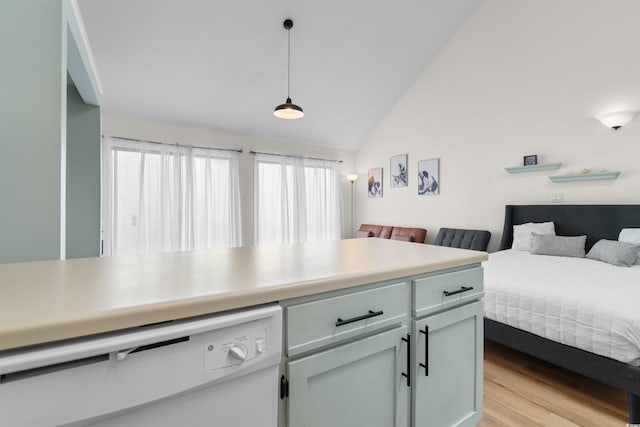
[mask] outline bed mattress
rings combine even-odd
[[[619,267],[589,259],[538,255],[512,250],[505,250],[490,255],[489,260],[483,263],[485,288],[485,317],[566,345],[578,348],[640,367],[640,265],[629,267]]]

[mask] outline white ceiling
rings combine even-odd
[[[103,111],[108,114],[125,115],[221,129],[246,135],[356,149],[468,17],[480,0],[78,0],[104,92]],[[295,20],[291,35],[291,98],[306,111],[301,120],[280,120],[271,115],[275,106],[285,101],[287,90],[287,35],[281,24],[286,17]]]

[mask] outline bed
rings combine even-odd
[[[640,266],[621,267],[583,258],[573,258],[538,255],[511,250],[513,239],[513,225],[535,222],[554,221],[556,235],[565,236],[587,235],[585,248],[587,252],[599,239],[617,240],[621,228],[640,228],[640,205],[507,205],[505,211],[504,229],[499,249],[485,264],[485,334],[486,338],[626,391],[629,403],[629,423],[640,424]]]

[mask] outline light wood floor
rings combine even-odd
[[[484,391],[484,416],[478,427],[525,427],[534,426],[627,427],[627,402],[625,393],[618,390],[491,342],[485,340]]]

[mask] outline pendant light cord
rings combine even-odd
[[[289,100],[290,96],[290,73],[291,75],[290,68],[291,70],[290,63],[290,29],[287,30],[288,38],[288,79],[287,84],[288,88],[287,97]]]
[[[287,32],[287,98],[285,103],[279,105],[275,108],[273,113],[275,117],[283,119],[298,119],[304,116],[304,113],[301,107],[293,103],[291,99],[291,33],[290,31],[293,26],[293,21],[290,19],[285,19],[283,23],[284,28]]]

